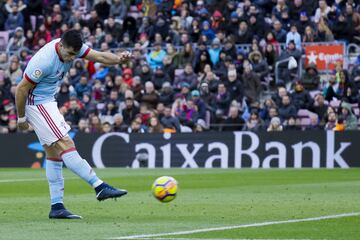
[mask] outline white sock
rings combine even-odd
[[[50,192],[51,204],[62,203],[63,203],[64,191],[64,179],[62,173],[63,162],[61,161],[56,161],[46,159],[46,178],[47,176]]]
[[[82,158],[76,150],[75,148],[68,150],[64,152],[61,156],[66,166],[72,171],[79,176],[88,183],[94,188],[98,186],[104,182],[97,177],[95,172],[91,167],[86,160]]]

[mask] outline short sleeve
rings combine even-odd
[[[81,58],[85,58],[90,51],[92,49],[85,44],[83,44],[77,57]]]
[[[33,84],[36,84],[40,82],[46,75],[48,69],[47,65],[42,62],[44,61],[36,61],[39,60],[35,57],[33,57],[28,64],[24,72],[24,78],[28,81]]]

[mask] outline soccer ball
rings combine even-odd
[[[167,176],[164,176],[157,178],[154,182],[152,186],[152,192],[155,198],[162,202],[169,202],[175,199],[176,195],[178,189],[177,182],[174,178]]]

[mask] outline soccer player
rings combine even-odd
[[[76,149],[73,141],[68,135],[70,127],[65,121],[58,108],[54,97],[56,93],[59,84],[72,65],[74,59],[79,58],[84,58],[88,60],[110,65],[118,64],[129,60],[132,54],[127,51],[123,51],[118,55],[107,52],[102,52],[96,51],[83,44],[82,38],[80,32],[73,30],[69,30],[63,34],[62,38],[53,40],[40,49],[32,58],[29,62],[24,72],[23,78],[16,88],[16,105],[18,117],[18,128],[25,131],[31,125],[35,131],[40,142],[44,147],[46,154],[46,174],[49,185],[51,201],[51,209],[49,214],[49,218],[59,219],[81,219],[81,216],[72,213],[64,207],[63,201],[64,193],[64,180],[62,172],[63,162],[71,170],[95,189],[97,200],[101,201],[111,198],[117,198],[127,194],[127,190],[117,189],[102,181],[96,174],[87,161],[80,156]]]

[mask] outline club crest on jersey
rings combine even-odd
[[[65,74],[65,72],[59,72],[57,69],[56,75],[60,81],[61,80],[62,80]]]
[[[42,73],[43,72],[39,69],[35,69],[31,75],[33,78],[38,79],[41,77]]]

